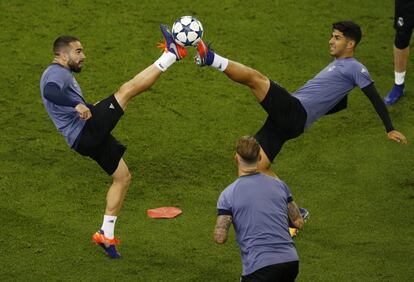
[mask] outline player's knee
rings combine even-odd
[[[268,78],[262,74],[258,71],[253,69],[251,69],[251,73],[249,83],[252,88],[259,88],[260,86],[261,85],[267,81],[268,81]]]
[[[122,180],[127,190],[130,185],[132,181],[132,176],[129,171],[124,175],[124,176]]]
[[[125,171],[120,172],[113,176],[113,181],[120,184],[127,189],[129,186],[132,180],[132,176],[127,168]]]
[[[117,91],[116,90],[115,97],[121,99],[119,100],[124,100],[128,101],[130,98],[132,94],[131,94],[133,91],[128,83],[124,83]]]
[[[129,188],[130,183],[131,185],[132,180],[132,176],[129,171],[128,171],[124,178],[124,182],[127,188],[128,186]]]
[[[127,82],[123,84],[119,87],[119,88],[117,92],[118,93],[120,93],[122,95],[127,95],[131,88],[130,85],[131,84]]]
[[[394,44],[396,48],[400,49],[404,49],[408,47],[409,46],[412,32],[407,31],[403,30],[397,30],[395,34],[395,39]]]
[[[270,82],[268,78],[262,74],[256,71],[255,72],[255,73],[251,80],[250,87],[254,94],[257,98],[260,103],[265,97],[268,91],[270,86]]]

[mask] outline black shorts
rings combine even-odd
[[[414,27],[414,1],[410,0],[397,0],[395,3],[394,28],[397,30],[406,31],[412,31]]]
[[[111,132],[123,114],[124,113],[113,95],[111,95],[91,108],[92,117],[88,120],[80,134],[76,151],[82,155],[87,156],[93,159],[111,176],[117,168],[122,157],[126,149],[126,147],[115,139],[111,134]]]
[[[260,103],[268,114],[268,116],[262,128],[256,133],[255,137],[261,146],[267,157],[272,162],[281,149],[283,145],[286,141],[297,137],[303,133],[307,117],[306,111],[298,99],[293,96],[286,90],[274,82],[270,80],[270,88],[264,100]]]
[[[245,276],[241,276],[241,282],[272,282],[276,281],[281,282],[289,282],[294,281],[299,271],[299,261],[293,261],[291,262],[281,263],[268,266],[261,268],[250,274]]]

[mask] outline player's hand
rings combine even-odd
[[[81,103],[79,103],[75,108],[77,112],[78,112],[81,119],[86,120],[87,120],[92,117],[92,115],[90,109],[85,105]]]
[[[388,138],[395,141],[399,143],[406,144],[407,144],[407,140],[405,136],[401,133],[395,130],[391,130],[393,131],[388,132]]]

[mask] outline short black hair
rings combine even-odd
[[[343,33],[345,37],[349,38],[355,41],[355,47],[357,46],[360,41],[362,37],[362,33],[361,29],[359,25],[351,21],[340,21],[332,24],[332,29],[334,29],[338,30]]]
[[[80,41],[77,37],[68,35],[62,35],[64,36],[60,36],[54,41],[53,48],[53,52],[55,55],[59,55],[61,50],[66,47],[68,47],[70,43]]]

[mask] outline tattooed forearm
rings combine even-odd
[[[302,229],[304,224],[302,216],[301,217],[299,209],[298,207],[294,201],[292,201],[288,203],[288,214],[290,227],[292,227]]]
[[[225,243],[228,237],[228,233],[230,226],[232,222],[232,216],[230,215],[218,215],[217,220],[214,232],[214,241],[219,244],[221,244]]]

